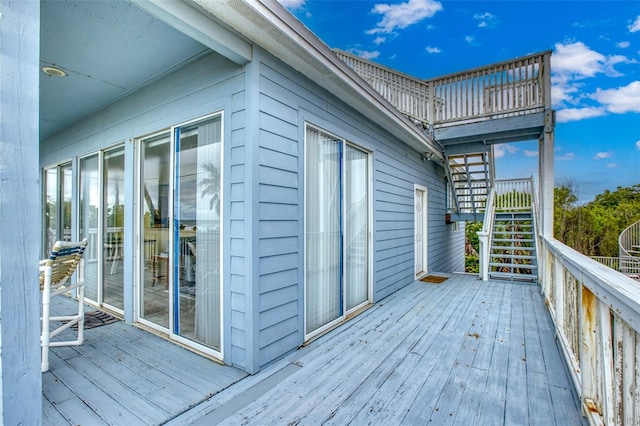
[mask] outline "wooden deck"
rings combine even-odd
[[[585,425],[554,337],[552,324],[537,285],[495,281],[482,282],[471,276],[454,275],[441,284],[415,283],[387,298],[364,313],[255,376],[245,379],[169,423],[173,425],[250,424],[336,424],[370,424],[393,425],[397,424],[524,425]]]
[[[242,379],[243,373],[217,364],[136,328],[119,323],[88,330],[85,346],[53,350],[51,371],[43,375],[43,405],[45,424],[168,424],[172,425],[255,424],[424,424],[500,424],[585,425],[554,337],[552,324],[537,285],[494,281],[482,282],[471,276],[454,275],[441,284],[415,283],[397,292],[350,321],[253,376]]]
[[[43,399],[43,425],[143,425],[162,424],[197,405],[246,376],[244,372],[217,363],[170,342],[156,335],[119,321],[114,323],[86,330],[84,344],[77,347],[52,348],[50,352],[50,370],[42,375]],[[70,300],[58,297],[52,301],[52,311],[71,304]]]

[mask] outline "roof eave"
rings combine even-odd
[[[347,65],[338,58],[331,49],[280,4],[274,0],[192,0],[192,3],[221,20],[253,43],[260,46],[318,84],[350,106],[360,111],[377,123],[386,123],[383,127],[393,135],[421,153],[430,152],[438,159],[443,160],[441,147],[383,97]]]

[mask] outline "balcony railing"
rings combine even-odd
[[[470,123],[491,119],[518,116],[541,112],[550,107],[550,51],[531,55],[491,65],[428,80],[422,80],[336,49],[335,54],[347,64],[386,99],[404,114],[421,122],[439,127],[455,124]]]
[[[555,324],[558,338],[585,412],[590,418],[590,424],[636,424],[640,414],[640,285],[630,278],[583,255],[554,239],[544,239],[542,258],[545,264],[542,285],[549,309]]]

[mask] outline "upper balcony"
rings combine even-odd
[[[550,60],[551,50],[440,77],[423,80],[399,72],[340,50],[335,50],[336,54],[386,99],[400,111],[430,131],[433,138],[444,146],[451,144],[482,141],[486,144],[537,139],[543,130],[545,112],[551,108]]]
[[[453,195],[453,212],[457,220],[483,221],[489,191],[493,185],[495,174],[492,148],[494,144],[543,139],[545,134],[553,133],[554,118],[551,108],[550,51],[530,55],[503,62],[431,79],[422,80],[336,49],[335,54],[349,66],[396,108],[424,130],[441,147]]]

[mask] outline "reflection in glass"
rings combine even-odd
[[[54,244],[58,239],[58,208],[59,204],[58,177],[58,168],[56,167],[45,170],[44,174],[45,186],[45,200],[44,229],[45,233],[44,238],[44,257],[48,256]]]
[[[104,205],[103,232],[102,236],[103,240],[103,302],[119,309],[124,310],[123,294],[124,290],[124,277],[123,264],[124,254],[123,250],[124,234],[124,160],[124,147],[105,152],[103,172],[104,176]]]
[[[221,337],[220,284],[220,256],[221,244],[220,240],[221,176],[221,117],[214,118],[176,129],[176,185],[174,207],[174,289],[174,332],[216,350],[220,350]]]
[[[141,317],[162,327],[169,329],[169,296],[168,289],[170,281],[169,266],[169,190],[171,165],[170,160],[170,136],[168,132],[161,135],[141,140],[142,164],[141,179],[142,189],[141,212],[143,257],[141,296],[140,301],[141,305],[140,312]]]
[[[79,187],[79,239],[87,238],[89,243],[85,253],[85,297],[91,300],[98,302],[98,257],[100,251],[98,245],[98,220],[100,212],[99,201],[100,203],[99,172],[99,156],[97,154],[81,159],[79,165],[80,182]]]
[[[346,257],[346,310],[348,311],[368,300],[368,250],[368,231],[369,227],[368,214],[368,162],[367,153],[347,144],[346,151],[346,181],[345,185],[346,193],[346,239],[345,243]]]
[[[67,163],[44,170],[44,214],[43,257],[47,257],[56,241],[71,241],[71,218],[72,196],[72,168],[71,163]]]

